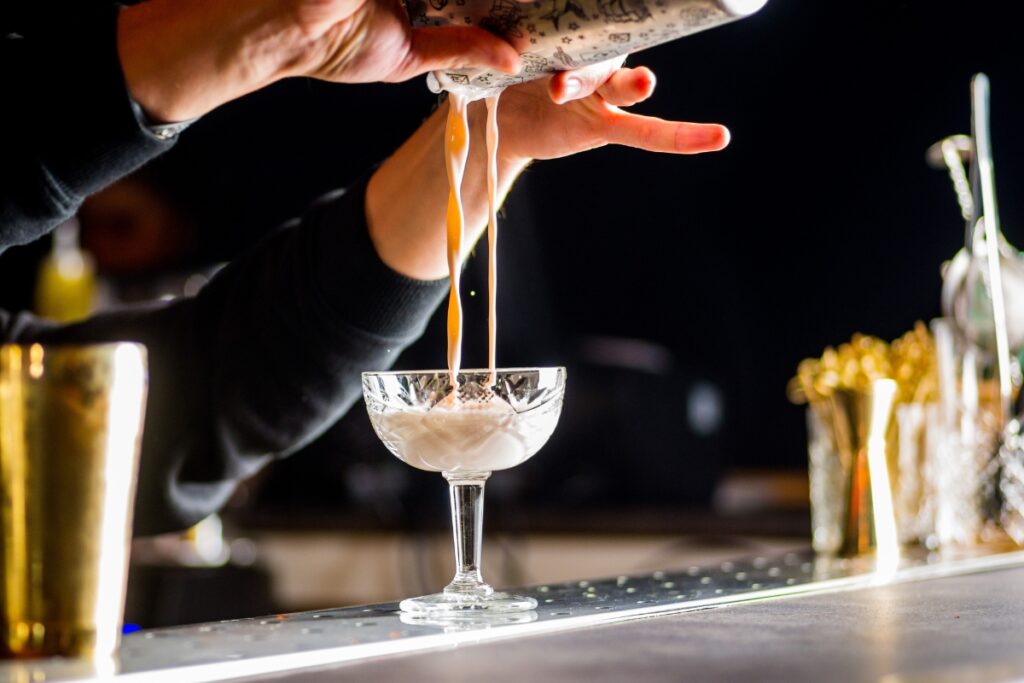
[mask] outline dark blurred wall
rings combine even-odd
[[[938,313],[939,266],[962,245],[962,225],[948,178],[924,165],[924,149],[945,135],[969,131],[968,85],[971,74],[982,69],[992,78],[993,133],[1002,222],[1010,241],[1024,245],[1024,136],[1017,125],[1024,115],[1024,64],[1015,3],[997,0],[971,2],[774,0],[752,19],[646,51],[629,62],[653,67],[659,77],[656,95],[637,110],[657,116],[726,123],[734,135],[729,150],[711,156],[675,157],[611,148],[534,166],[508,203],[503,257],[516,266],[503,268],[503,364],[567,363],[580,369],[587,390],[600,392],[602,369],[579,354],[591,338],[639,338],[667,352],[671,367],[647,384],[608,369],[616,393],[636,388],[631,409],[672,396],[674,383],[689,389],[704,381],[720,389],[725,418],[714,441],[669,427],[652,446],[623,431],[614,437],[643,449],[636,464],[651,472],[658,448],[686,450],[696,477],[704,484],[722,466],[802,467],[806,461],[802,411],[787,404],[783,390],[798,361],[863,330],[890,339]],[[305,81],[286,82],[209,115],[186,134],[176,150],[149,171],[196,220],[199,238],[190,258],[197,263],[229,258],[324,191],[359,177],[410,134],[436,101],[419,80],[398,86],[337,86]],[[423,350],[411,352],[401,365],[443,365],[441,328],[429,329]],[[565,447],[573,459],[558,467],[569,471],[586,468],[586,440]],[[7,279],[17,249],[0,260],[0,284],[15,292]],[[585,430],[595,423],[592,415],[559,430]],[[483,363],[479,338],[468,360]],[[478,271],[466,288],[484,286]]]
[[[924,165],[924,149],[945,135],[969,131],[969,78],[975,71],[986,70],[993,83],[993,133],[1003,226],[1012,242],[1024,245],[1024,202],[1016,188],[1024,183],[1024,138],[1017,123],[1024,117],[1024,59],[1015,4],[997,0],[971,2],[774,0],[756,17],[637,54],[629,63],[652,66],[659,78],[656,96],[637,110],[664,117],[727,123],[734,137],[727,152],[699,157],[673,157],[613,148],[537,165],[528,172],[530,220],[547,292],[547,305],[562,338],[588,334],[638,337],[664,344],[686,363],[730,379],[731,426],[746,438],[728,457],[740,464],[802,466],[804,458],[802,413],[785,402],[784,387],[799,360],[862,330],[890,339],[938,312],[939,267],[962,243],[962,225],[947,176]],[[296,213],[314,193],[356,177],[400,142],[429,110],[434,99],[419,81],[396,87],[338,87],[306,82],[289,83],[214,114],[181,144],[180,155],[206,158],[201,193],[214,211],[243,211],[244,220],[209,226],[215,242],[235,244],[241,231]],[[507,208],[511,222],[521,211],[514,195]]]

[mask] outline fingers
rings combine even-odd
[[[491,69],[510,74],[518,73],[522,63],[516,49],[504,40],[484,30],[474,27],[432,27],[413,29],[408,57],[396,74],[396,80],[403,80],[432,71],[459,68],[474,68]]]
[[[549,83],[549,95],[556,104],[563,104],[570,101],[585,98],[593,93],[613,76],[624,62],[625,56],[615,59],[568,71],[559,72],[552,77]]]
[[[611,143],[657,152],[680,154],[694,154],[721,150],[729,144],[730,134],[727,128],[718,124],[705,124],[669,121],[653,117],[643,116],[614,110],[605,123],[605,138]]]
[[[656,83],[655,75],[651,70],[645,67],[625,68],[615,71],[597,91],[605,101],[614,106],[627,107],[648,99],[653,93]]]

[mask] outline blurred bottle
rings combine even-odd
[[[35,311],[40,316],[64,323],[79,320],[88,316],[95,310],[97,295],[96,267],[93,258],[79,247],[79,222],[75,217],[58,226],[53,234],[52,251],[43,259],[38,272],[35,293]]]

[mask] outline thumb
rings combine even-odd
[[[551,79],[549,83],[549,95],[556,104],[564,104],[570,101],[587,97],[600,88],[621,68],[626,58],[622,56],[614,59],[589,65],[581,68],[557,73]]]
[[[492,69],[509,74],[517,74],[522,66],[517,50],[504,40],[480,28],[468,27],[443,27],[413,28],[411,36],[411,45],[406,59],[394,75],[394,80],[405,80],[431,71],[460,68]]]

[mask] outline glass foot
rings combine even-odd
[[[405,599],[400,604],[400,609],[404,612],[434,616],[505,613],[530,611],[537,607],[537,601],[533,598],[501,592],[492,592],[488,594],[443,592],[437,594]]]
[[[483,630],[503,626],[528,623],[538,620],[538,612],[530,610],[521,612],[461,612],[437,614],[418,612],[403,612],[399,616],[402,623],[407,625],[432,627],[442,629],[446,632],[457,632]]]

